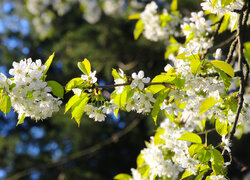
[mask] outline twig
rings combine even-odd
[[[131,122],[126,128],[119,132],[112,135],[111,137],[104,141],[90,147],[81,151],[75,153],[67,157],[62,159],[58,162],[53,163],[49,163],[42,166],[39,166],[28,169],[26,169],[11,176],[6,179],[7,180],[16,180],[26,176],[35,171],[39,170],[43,171],[47,169],[53,168],[64,164],[68,162],[82,157],[93,153],[97,151],[110,144],[118,142],[120,138],[124,136],[134,129],[139,123],[141,120],[142,119],[137,119]]]
[[[96,89],[94,88],[102,89],[100,88],[105,89],[109,89],[122,86],[127,86],[132,84],[129,82],[127,83],[116,84],[108,85],[93,85],[89,87],[86,87],[86,89]],[[144,83],[144,85],[147,87],[153,85],[162,85],[166,87],[171,87],[169,86],[173,84],[170,83],[162,82],[152,82],[148,83]]]
[[[244,99],[243,97],[245,89],[245,84],[247,84],[243,81],[245,80],[243,73],[243,63],[244,59],[243,48],[243,37],[244,28],[246,28],[242,25],[245,25],[242,23],[244,19],[243,18],[244,14],[244,10],[249,8],[248,3],[249,5],[249,1],[247,2],[245,2],[241,12],[238,19],[237,26],[237,35],[236,35],[238,43],[238,67],[241,72],[242,72],[242,76],[240,78],[240,85],[238,95],[238,103],[235,120],[234,121],[233,127],[231,131],[228,136],[229,140],[234,134],[235,133],[239,118],[243,105]],[[248,74],[247,75],[248,77]]]
[[[215,37],[216,37],[221,26],[222,22],[224,18],[224,17],[223,15],[217,23],[218,24],[211,38],[210,37],[211,41],[213,41]],[[209,47],[208,50],[207,48],[201,56],[201,59],[204,59],[207,54],[209,50]]]

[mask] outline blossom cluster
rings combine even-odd
[[[180,17],[176,14],[170,14],[165,8],[162,13],[160,17],[157,13],[158,6],[157,5],[153,0],[151,3],[147,4],[144,11],[140,14],[140,18],[142,21],[144,25],[144,29],[143,34],[144,35],[146,39],[153,41],[166,40],[168,40],[170,35],[172,35],[179,36],[178,31],[176,31],[176,28],[180,22]],[[162,21],[161,19],[162,16]]]
[[[4,88],[5,92],[7,93],[11,100],[11,104],[13,108],[18,114],[19,119],[26,117],[29,117],[36,120],[36,121],[45,119],[52,116],[53,113],[58,111],[60,106],[62,102],[60,99],[55,97],[51,94],[52,88],[48,86],[46,82],[42,79],[45,77],[44,71],[48,68],[42,64],[41,60],[36,60],[34,63],[31,58],[22,60],[18,63],[13,61],[13,68],[9,70],[9,74],[13,76],[13,78],[8,78],[2,74],[0,76],[0,88]]]
[[[211,23],[212,25],[212,21],[211,20],[207,20],[203,17],[204,15],[203,11],[201,11],[197,13],[196,12],[192,12],[190,18],[186,18],[184,19],[184,23],[181,25],[182,31],[186,38],[186,48],[184,51],[194,54],[200,53],[204,50],[208,49],[209,48],[213,45],[212,41],[207,37],[212,30]]]

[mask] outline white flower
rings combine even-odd
[[[136,88],[137,87],[141,90],[143,90],[144,86],[144,83],[148,83],[150,82],[150,78],[149,77],[145,78],[144,77],[144,73],[141,69],[141,72],[140,70],[137,76],[135,72],[134,74],[133,72],[132,77],[134,79],[131,84],[132,89]]]
[[[209,179],[216,180],[227,180],[223,175],[219,175],[215,176],[217,175],[213,175],[209,177],[211,178]]]
[[[55,98],[50,94],[51,90],[51,87],[48,87],[46,82],[41,81],[41,77],[43,76],[43,72],[46,68],[46,66],[41,64],[41,60],[37,60],[33,63],[31,58],[22,60],[18,63],[13,61],[13,67],[15,68],[10,69],[9,73],[14,76],[13,79],[13,83],[15,83],[15,87],[11,90],[9,94],[11,98],[13,108],[19,115],[20,118],[24,112],[26,117],[30,117],[36,121],[47,118],[47,117],[51,117],[53,112],[59,111],[59,107],[61,104],[60,98]]]
[[[75,93],[73,94],[78,94],[76,95],[80,96],[82,92],[82,89],[77,88],[74,88],[71,90]]]
[[[218,48],[217,50],[216,48],[215,59],[220,60],[222,56],[222,52],[221,48]]]
[[[173,67],[169,64],[168,64],[164,67],[164,71],[167,72]]]
[[[95,77],[96,73],[96,71],[92,72],[91,71],[89,75],[82,75],[81,78],[91,84],[93,84],[97,82],[97,78]]]
[[[227,139],[225,135],[223,135],[222,138],[222,145],[224,146],[225,150],[228,150],[226,151],[231,152],[230,145],[231,147],[231,142],[230,144],[228,137]]]

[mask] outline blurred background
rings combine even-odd
[[[163,42],[150,42],[142,37],[135,41],[133,35],[135,21],[127,19],[128,15],[141,11],[149,1],[144,0],[17,0],[0,0],[0,71],[8,76],[8,72],[12,65],[12,61],[19,61],[24,58],[41,59],[44,63],[50,55],[55,51],[55,57],[51,68],[48,73],[48,80],[55,80],[64,85],[72,78],[82,76],[77,67],[77,62],[87,58],[91,61],[92,69],[97,70],[98,84],[113,84],[113,79],[111,75],[112,68],[122,68],[128,75],[143,69],[146,76],[153,76],[160,72],[167,63],[164,59],[165,46]],[[144,116],[133,113],[126,113],[120,112],[117,118],[110,116],[104,122],[98,123],[84,116],[81,121],[81,126],[77,128],[77,123],[72,120],[69,112],[64,115],[64,104],[60,111],[51,118],[43,121],[36,122],[30,119],[26,118],[24,123],[16,127],[17,116],[13,111],[6,115],[0,113],[0,179],[29,179],[33,180],[44,179],[55,179],[62,180],[66,179],[109,180],[119,173],[129,173],[131,168],[136,166],[136,157],[144,146],[144,141],[148,140],[156,128],[150,116]],[[189,15],[191,11],[199,11],[200,0],[180,0],[179,5],[182,14]],[[242,175],[238,171],[243,167],[236,165],[230,172],[237,172],[232,176],[239,177],[247,173],[246,169]],[[166,7],[171,4],[171,0],[157,0],[159,7]],[[246,146],[245,150],[248,155],[244,163],[248,163],[250,148]],[[72,94],[68,92],[63,100],[65,104]]]

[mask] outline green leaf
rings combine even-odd
[[[175,84],[177,88],[182,89],[183,88],[185,83],[185,79],[183,78],[176,78],[171,82]]]
[[[189,148],[188,150],[189,154],[191,157],[195,154],[199,152],[200,150],[204,148],[203,145],[204,144],[192,144]]]
[[[178,0],[172,0],[171,6],[170,7],[171,11],[176,11],[178,6]]]
[[[178,52],[179,48],[179,45],[170,44],[170,46],[169,44],[166,48],[166,51],[164,55],[164,58],[167,59],[168,58],[170,54],[174,54]]]
[[[25,118],[25,113],[24,113],[19,117],[18,115],[18,121],[16,125],[17,127],[18,125],[23,123]]]
[[[212,0],[212,7],[214,8],[218,0]]]
[[[218,119],[216,119],[215,127],[217,132],[222,136],[223,135],[227,135],[228,133],[228,123],[226,122],[222,122]]]
[[[144,24],[142,20],[141,19],[137,21],[134,31],[134,39],[137,40],[142,32],[143,32],[144,26]]]
[[[88,76],[91,72],[91,66],[89,60],[85,58],[84,61],[80,62],[78,62],[78,67],[82,72]]]
[[[179,138],[177,139],[179,140],[183,140],[188,141],[194,143],[201,144],[202,142],[201,137],[194,133],[188,132],[184,134]]]
[[[47,84],[49,86],[52,88],[52,92],[54,95],[63,99],[64,94],[64,90],[63,86],[59,83],[55,81],[48,81]]]
[[[236,0],[221,0],[221,6],[224,7],[228,5],[229,5],[235,1]]]
[[[200,173],[198,173],[200,174],[196,176],[195,179],[196,180],[202,180],[203,176],[209,169],[210,168],[208,168],[204,170]]]
[[[144,154],[140,153],[137,158],[137,162],[136,160],[137,166],[138,168],[142,166],[143,165],[145,161],[143,157],[143,155]]]
[[[163,102],[166,98],[169,92],[169,89],[164,89],[160,91],[155,103],[154,104],[153,109],[151,114],[154,121],[156,123],[157,118],[160,110],[160,108]]]
[[[130,180],[132,177],[130,175],[121,173],[121,174],[116,175],[114,178],[114,180]]]
[[[211,151],[212,159],[213,157],[212,166],[213,170],[215,174],[216,175],[217,175],[221,174],[222,168],[224,164],[224,159],[220,151],[216,150],[217,149],[212,149]]]
[[[195,76],[200,68],[201,62],[200,61],[200,57],[197,55],[192,55],[191,57],[191,61],[190,68],[191,66],[191,71]]]
[[[10,112],[11,108],[11,101],[10,97],[6,94],[5,94],[1,97],[0,104],[0,109],[5,115]]]
[[[183,53],[182,53],[176,56],[176,59],[188,59],[188,57],[186,57],[187,52],[186,54],[185,52]]]
[[[153,138],[154,142],[154,145],[163,144],[164,142],[164,140],[160,137],[165,133],[165,129],[164,129],[160,127],[159,127],[156,132],[154,136],[154,140]]]
[[[201,114],[205,112],[209,109],[213,107],[216,103],[215,98],[213,97],[208,97],[210,98],[206,98],[201,104],[200,108],[200,112],[199,113]]]
[[[85,82],[82,78],[74,78],[68,82],[65,87],[66,92],[68,92],[72,90],[73,88],[77,88]]]
[[[234,77],[234,70],[231,66],[231,65],[223,61],[215,60],[211,61],[211,63],[216,67],[228,74],[229,76]]]
[[[214,67],[215,69],[219,74],[222,79],[225,86],[225,89],[228,90],[230,85],[231,85],[232,77],[231,79],[228,75],[218,68]]]
[[[190,176],[193,175],[193,172],[186,170],[182,175],[182,176],[180,180],[181,180]]]
[[[54,54],[54,51],[52,55],[50,55],[50,56],[45,63],[45,64],[47,68],[43,71],[43,75],[45,75],[47,72],[53,60],[55,52]]]
[[[147,87],[146,92],[151,92],[149,93],[155,94],[164,89],[165,89],[165,86],[163,85],[151,85]]]
[[[130,20],[135,20],[140,18],[140,13],[136,13],[136,14],[129,15],[128,18]]]
[[[150,168],[148,165],[144,165],[139,168],[138,169],[139,173],[141,174],[142,178],[148,177],[148,175]]]
[[[247,60],[250,60],[250,41],[246,42],[244,44],[244,55]]]
[[[211,158],[211,152],[208,150],[202,149],[198,154],[198,160],[203,164],[209,162]]]
[[[116,69],[112,69],[112,75],[114,78],[115,79],[119,79],[120,77],[120,76],[117,71]]]
[[[72,96],[69,100],[65,106],[65,113],[78,101],[80,97],[76,94],[77,95]]]
[[[219,30],[218,33],[220,34],[226,30],[227,30],[229,23],[230,18],[230,14],[229,13],[225,13],[224,16],[224,17]]]
[[[80,124],[80,121],[82,116],[84,112],[84,107],[87,105],[89,98],[90,97],[86,96],[82,98],[80,103],[78,104],[80,105],[75,106],[72,110],[72,118],[76,118],[75,119],[78,125],[79,128]]]
[[[168,14],[162,14],[159,16],[161,23],[161,27],[165,27],[170,20],[171,22],[171,16]]]

